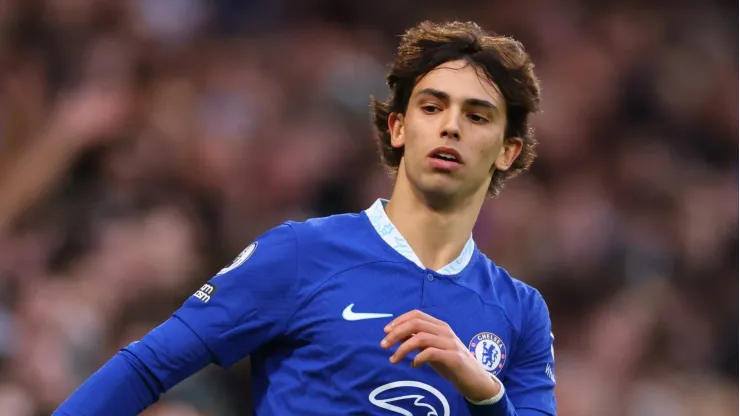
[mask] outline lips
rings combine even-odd
[[[449,171],[457,168],[464,163],[461,156],[455,149],[447,147],[438,147],[429,153],[430,162],[435,169]]]
[[[462,164],[463,162],[461,155],[455,149],[448,147],[438,147],[429,153],[429,157],[450,161],[456,162]]]

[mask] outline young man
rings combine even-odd
[[[363,213],[285,223],[261,236],[198,291],[172,317],[143,338],[120,351],[61,406],[56,415],[134,415],[158,399],[159,395],[211,362],[226,368],[250,354],[252,362],[255,405],[257,415],[458,415],[525,416],[555,415],[553,341],[548,310],[539,292],[513,278],[478,251],[472,239],[472,229],[486,196],[498,193],[505,179],[529,167],[534,157],[534,139],[527,119],[539,104],[539,85],[530,59],[519,43],[509,38],[488,35],[473,23],[422,24],[405,33],[387,79],[393,94],[387,102],[375,102],[373,115],[384,162],[395,172],[396,182],[390,202],[379,200]]]

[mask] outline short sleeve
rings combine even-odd
[[[279,336],[297,306],[298,279],[297,275],[299,264],[296,235],[290,225],[286,223],[263,234],[238,255],[232,264],[223,269],[190,297],[174,315],[184,322],[204,343],[213,355],[217,364],[228,367]]]
[[[517,411],[525,409],[536,410],[548,415],[556,415],[556,403],[554,391],[555,386],[554,341],[549,313],[545,301],[539,293],[534,290],[534,295],[527,314],[526,324],[523,328],[519,343],[512,358],[512,365],[503,382],[509,399]]]

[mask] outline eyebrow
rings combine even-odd
[[[489,109],[497,113],[499,111],[497,106],[491,102],[483,99],[473,98],[468,98],[463,102],[470,106],[481,107]],[[438,90],[430,88],[426,88],[418,92],[416,95],[430,95],[442,101],[449,102],[451,97],[445,92]]]

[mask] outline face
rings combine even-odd
[[[453,200],[487,192],[494,169],[507,170],[521,151],[522,141],[514,137],[504,141],[506,122],[506,103],[497,86],[487,78],[483,72],[464,60],[445,63],[432,70],[418,81],[411,94],[406,114],[393,114],[389,119],[392,145],[397,148],[404,147],[404,156],[399,167],[399,179],[408,180],[413,188],[431,197]]]

